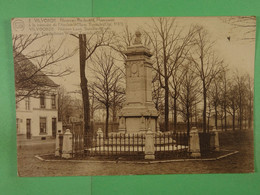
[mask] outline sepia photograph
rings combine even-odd
[[[256,16],[242,16],[222,17],[171,17],[59,18],[13,18],[11,22],[15,79],[17,152],[18,177],[63,176],[126,175],[233,173],[254,173],[254,73],[256,20]]]

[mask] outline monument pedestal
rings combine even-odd
[[[151,131],[156,132],[157,130],[157,120],[158,116],[156,111],[155,108],[150,107],[142,107],[144,108],[138,107],[127,107],[127,106],[122,109],[119,122],[119,131],[123,133],[125,132],[130,133],[143,132],[145,133],[150,127]]]
[[[151,54],[147,48],[142,45],[141,40],[141,33],[136,31],[136,37],[133,46],[128,47],[126,52],[124,52],[127,57],[125,65],[126,69],[126,101],[119,115],[119,132],[124,133],[129,133],[146,132],[149,127],[152,132],[157,131],[157,123],[158,113],[156,109],[152,100],[152,64],[150,61]]]

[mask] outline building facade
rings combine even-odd
[[[41,137],[51,136],[55,137],[56,136],[58,116],[57,92],[56,89],[52,89],[48,94],[41,93],[38,97],[25,97],[24,99],[17,103],[16,115],[17,135],[24,134],[29,138],[32,136],[43,136]]]
[[[59,85],[58,85],[53,81],[42,71],[42,67],[39,67],[34,64],[21,53],[18,54],[14,53],[15,57],[14,59],[15,75],[16,99],[16,118],[17,134],[19,135],[23,134],[28,138],[35,136],[45,137],[56,136],[58,120],[58,89]]]

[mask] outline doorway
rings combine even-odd
[[[52,118],[52,136],[55,137],[56,137],[57,123],[57,122],[56,118]]]
[[[26,135],[27,139],[31,139],[31,119],[26,119]]]

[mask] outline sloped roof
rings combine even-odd
[[[14,57],[15,79],[16,88],[19,89],[43,88],[44,87],[58,87],[59,85],[57,84],[52,80],[45,74],[43,73],[42,69],[33,64],[31,60],[27,59],[22,53],[18,54],[14,52]]]

